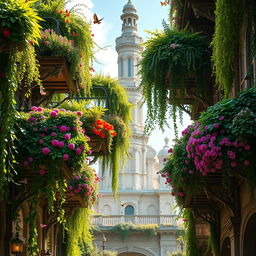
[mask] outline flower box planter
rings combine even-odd
[[[109,149],[108,151],[107,143],[106,139],[103,139],[98,136],[93,135],[91,136],[90,137],[90,141],[88,141],[89,147],[91,148],[92,154],[93,155],[101,156],[110,154]]]
[[[77,195],[76,196],[70,197],[68,196],[66,199],[65,203],[63,205],[64,208],[87,208],[88,206],[87,200],[81,196]]]
[[[41,78],[44,89],[44,91],[49,92],[56,92],[61,93],[74,92],[76,91],[76,87],[74,82],[70,76],[68,70],[69,68],[67,63],[64,57],[44,56],[38,58],[40,66],[40,78]],[[39,87],[37,87],[37,90],[39,90]]]

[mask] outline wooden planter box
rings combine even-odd
[[[31,183],[35,180],[36,176],[39,176],[39,173],[37,171],[33,170],[29,167],[23,167],[24,171],[25,169],[23,177],[24,176],[26,177],[28,182]],[[65,179],[72,179],[73,177],[72,170],[63,160],[61,163],[61,170],[63,171]],[[43,165],[42,165],[38,168],[45,169],[47,168]]]
[[[46,92],[54,92],[63,93],[74,92],[77,90],[74,82],[72,78],[70,77],[69,72],[69,68],[65,58],[63,57],[45,56],[43,56],[38,58],[40,66],[40,78],[41,78],[45,93]]]
[[[77,195],[72,197],[67,196],[65,203],[63,205],[64,208],[87,208],[88,206],[87,201],[81,196]]]
[[[103,139],[98,136],[94,135],[92,135],[88,137],[90,137],[90,141],[88,141],[88,143],[91,149],[93,155],[101,156],[110,154],[110,152],[108,150],[107,139],[105,138]]]

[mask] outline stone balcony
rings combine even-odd
[[[131,216],[117,215],[97,215],[92,218],[93,224],[102,227],[111,227],[116,225],[120,223],[132,223],[137,225],[156,224],[160,226],[173,227],[180,225],[182,222],[181,220],[177,219],[177,215],[135,215]]]

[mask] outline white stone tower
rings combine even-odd
[[[129,151],[131,158],[127,160],[126,164],[121,170],[119,174],[119,185],[118,198],[114,199],[111,188],[111,176],[108,169],[103,175],[100,170],[99,175],[104,179],[100,183],[100,197],[95,207],[95,211],[102,215],[93,217],[93,223],[98,226],[105,235],[104,246],[107,250],[117,251],[119,256],[134,255],[166,256],[168,252],[177,250],[177,243],[176,238],[179,230],[177,226],[176,216],[173,207],[174,202],[171,200],[170,189],[160,183],[157,173],[159,169],[159,163],[156,157],[157,153],[151,146],[147,145],[148,137],[144,135],[143,118],[143,110],[141,106],[141,99],[142,95],[139,87],[140,79],[138,75],[138,65],[143,47],[141,46],[142,42],[142,38],[137,35],[137,26],[138,16],[134,5],[129,1],[124,5],[121,17],[122,23],[122,35],[116,39],[116,50],[118,54],[118,78],[120,83],[126,90],[130,101],[133,105],[133,117],[130,126],[133,133],[131,140],[131,145]],[[136,225],[154,224],[159,225],[157,233],[152,239],[148,239],[143,233],[137,232],[131,235],[122,241],[119,234],[114,234],[111,230],[114,226],[121,223],[132,223]],[[94,242],[98,249],[103,248],[102,241],[102,233],[96,233]],[[168,142],[166,139],[166,144],[164,148],[158,156],[161,163],[163,157],[168,154]]]
[[[147,154],[146,156],[148,136],[143,135],[144,130],[143,121],[143,110],[141,104],[141,92],[139,88],[140,79],[138,73],[138,64],[140,59],[140,55],[143,50],[142,44],[143,42],[142,38],[137,35],[137,22],[139,18],[135,6],[129,1],[123,8],[123,14],[121,15],[122,25],[122,35],[116,39],[116,50],[118,54],[118,78],[120,83],[126,90],[130,101],[133,105],[133,109],[131,127],[133,135],[131,139],[130,154],[131,158],[127,160],[126,164],[123,168],[119,175],[119,186],[120,190],[125,189],[147,189],[148,187],[152,187],[152,183],[148,176],[151,174],[147,170]],[[105,177],[101,185],[101,189],[111,189],[111,184],[110,175],[104,175]]]

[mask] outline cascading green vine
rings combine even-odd
[[[118,81],[108,76],[99,75],[95,75],[97,76],[92,77],[92,82],[93,86],[98,86],[103,88],[106,89],[108,98],[108,108],[107,110],[110,115],[116,115],[120,117],[124,122],[126,125],[127,133],[131,135],[130,126],[130,122],[132,118],[132,105],[128,100],[127,94],[125,90],[118,82]],[[95,96],[105,96],[104,92],[101,90],[94,89],[92,93]]]
[[[232,87],[234,80],[234,72],[236,64],[236,56],[238,53],[240,38],[241,34],[242,18],[244,14],[244,10],[243,1],[237,0],[216,0],[215,21],[215,30],[213,39],[212,43],[213,51],[213,66],[215,71],[216,79],[218,85],[220,89],[224,91],[225,96],[228,96]]]
[[[103,173],[107,166],[108,166],[111,171],[112,179],[112,188],[115,195],[116,195],[118,188],[118,174],[121,166],[125,163],[126,159],[129,154],[130,138],[128,130],[127,132],[127,127],[124,122],[120,117],[116,116],[106,116],[105,119],[108,122],[112,125],[113,125],[117,134],[113,139],[111,150],[111,154],[102,157],[102,163]]]
[[[74,212],[71,217],[68,218],[67,223],[67,233],[66,250],[67,256],[81,256],[82,245],[85,244],[90,247],[93,247],[92,243],[91,224],[90,217],[91,211],[88,209],[77,208]]]
[[[185,209],[183,213],[184,220],[186,220],[185,223],[185,238],[186,252],[186,256],[201,256],[201,255],[198,248],[197,249],[196,240],[196,226],[195,217],[193,211],[190,209]]]
[[[170,28],[167,24],[163,23],[164,27],[164,31],[160,32],[149,32],[152,36],[144,43],[145,47],[140,64],[141,84],[144,100],[147,104],[148,112],[145,131],[150,132],[157,123],[162,129],[167,122],[167,116],[169,111],[173,117],[174,121],[176,120],[176,108],[183,104],[182,99],[184,98],[185,90],[193,91],[193,95],[198,95],[208,101],[209,95],[209,87],[207,87],[207,76],[210,71],[210,64],[208,44],[206,40],[197,33],[191,33],[185,30],[177,31]],[[195,88],[187,85],[185,81],[193,76],[195,79]],[[169,108],[168,103],[172,104],[174,108]]]
[[[33,7],[34,1],[12,0],[0,1],[0,25],[1,29],[0,40],[0,84],[1,82],[0,91],[0,153],[0,198],[7,190],[3,188],[13,175],[15,173],[12,166],[14,161],[13,156],[14,149],[13,146],[13,142],[15,137],[13,133],[13,123],[16,113],[16,109],[15,94],[18,87],[26,72],[27,78],[24,80],[26,85],[38,80],[39,75],[34,52],[32,47],[27,43],[31,42],[32,44],[36,43],[40,35],[40,27],[38,23],[40,19]]]
[[[156,235],[156,232],[159,226],[157,224],[153,224],[137,225],[130,223],[121,223],[116,225],[111,228],[111,232],[119,234],[121,239],[124,241],[128,236],[130,234],[134,232],[139,232],[143,233],[149,238],[150,238],[155,235]]]
[[[17,68],[16,64],[15,59],[12,55],[7,53],[3,54],[0,54],[1,61],[0,62],[1,77],[0,78],[0,104],[1,108],[0,115],[0,169],[0,198],[4,195],[5,191],[6,182],[10,180],[14,174],[13,169],[13,162],[14,160],[12,152],[13,145],[12,142],[15,137],[12,131],[13,126],[16,113],[15,103],[14,99],[14,95],[17,88],[17,80],[15,75]]]

